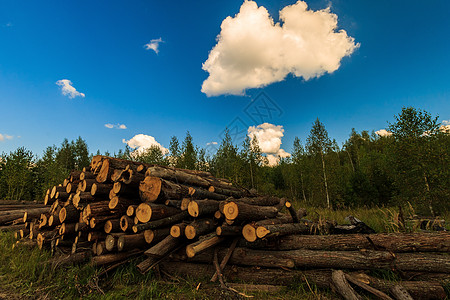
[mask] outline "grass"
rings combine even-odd
[[[50,253],[36,248],[31,249],[23,248],[11,248],[15,241],[12,233],[0,233],[0,295],[0,299],[6,295],[10,299],[18,298],[47,299],[119,299],[123,298],[140,299],[243,299],[235,294],[218,288],[218,284],[212,285],[206,277],[202,280],[187,278],[178,278],[168,282],[161,280],[156,274],[150,273],[142,276],[136,269],[136,262],[132,262],[122,266],[104,276],[98,277],[102,269],[93,268],[88,264],[53,270],[44,262],[50,258]],[[361,208],[342,211],[331,211],[324,209],[309,207],[307,218],[315,220],[335,220],[340,224],[349,223],[344,219],[350,214],[360,219],[378,232],[399,232],[398,210],[391,208]],[[252,299],[334,299],[333,294],[329,291],[319,290],[314,286],[303,283],[294,283],[276,295],[241,291],[255,297]],[[399,279],[395,273],[388,271],[374,271],[373,275],[395,281]],[[440,218],[445,219],[449,230],[450,212]],[[405,218],[415,213],[410,209],[404,209]],[[410,231],[418,230],[411,226]],[[201,281],[200,289],[197,288]],[[446,286],[447,292],[450,287]]]

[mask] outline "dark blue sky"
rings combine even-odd
[[[262,121],[284,126],[283,148],[289,152],[295,135],[305,140],[314,121],[318,116],[334,139],[340,144],[347,138],[352,127],[359,131],[383,129],[404,106],[413,106],[439,115],[441,120],[450,120],[450,20],[448,16],[450,1],[331,1],[331,12],[337,14],[339,28],[343,29],[361,45],[353,54],[342,59],[340,68],[334,72],[308,81],[290,75],[283,81],[262,88],[246,90],[246,96],[226,96],[208,97],[201,92],[202,83],[209,75],[201,68],[214,45],[223,20],[238,13],[243,1],[31,1],[27,2],[0,0],[0,132],[3,136],[0,146],[0,152],[13,150],[21,145],[40,154],[47,145],[60,144],[63,138],[74,139],[80,135],[87,141],[91,151],[116,151],[124,147],[123,139],[129,140],[137,134],[151,135],[166,148],[172,135],[183,139],[186,131],[190,131],[196,144],[203,147],[210,141],[220,142],[220,135],[226,126],[232,127],[240,122],[240,127],[260,125]],[[275,115],[257,119],[244,110],[262,91],[268,96],[273,106],[279,110]],[[257,1],[258,5],[266,7],[277,23],[280,9],[297,1]],[[77,90],[87,96],[69,99],[55,83],[62,79],[70,79]],[[147,42],[162,38],[158,54],[143,47]],[[312,10],[327,8],[329,1],[307,1]],[[109,123],[126,125],[127,129],[109,129],[104,126]]]

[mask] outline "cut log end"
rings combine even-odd
[[[144,233],[144,237],[145,241],[149,244],[154,240],[155,235],[153,230],[145,230]]]
[[[243,227],[242,234],[246,241],[252,242],[256,241],[257,237],[257,230],[253,225],[249,224],[248,224]]]
[[[152,211],[151,206],[145,203],[141,203],[137,208],[135,213],[137,218],[141,223],[145,223],[151,220]]]
[[[188,205],[188,213],[193,217],[198,217],[199,215],[199,206],[197,202],[193,201],[191,201]]]
[[[233,202],[231,202],[224,205],[224,214],[227,219],[232,220],[236,219],[239,213],[239,210],[237,204]]]
[[[161,192],[161,190],[162,182],[160,178],[149,176],[147,176],[140,184],[139,189],[141,197],[142,200],[153,202],[157,200]]]
[[[185,235],[187,239],[194,239],[196,236],[196,231],[195,227],[191,225],[187,225],[185,229]]]

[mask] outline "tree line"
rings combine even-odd
[[[438,214],[449,209],[450,189],[450,133],[441,129],[437,118],[425,111],[406,106],[388,126],[388,135],[381,136],[365,131],[358,132],[353,128],[348,138],[340,148],[336,141],[330,138],[324,124],[318,119],[313,123],[309,134],[303,141],[297,136],[294,141],[291,156],[287,158],[281,158],[278,165],[270,167],[255,138],[246,137],[242,145],[233,144],[230,132],[226,132],[215,153],[209,155],[204,148],[196,146],[189,131],[182,142],[175,136],[171,138],[168,153],[164,153],[160,147],[153,146],[142,151],[133,151],[128,147],[113,154],[103,154],[146,163],[209,171],[216,177],[226,178],[241,186],[263,193],[285,197],[313,206],[320,206],[336,209],[349,207],[405,205],[409,203],[423,214]],[[41,157],[22,147],[8,154],[2,153],[0,164],[0,199],[42,199],[46,189],[63,181],[72,170],[80,170],[88,165],[92,156],[85,141],[80,137],[74,141],[64,140],[60,147],[48,146]]]

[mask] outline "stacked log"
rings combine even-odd
[[[450,256],[443,254],[450,251],[450,233],[376,234],[358,219],[352,226],[337,226],[330,222],[317,223],[305,219],[305,210],[296,212],[290,202],[279,198],[255,194],[224,179],[215,178],[208,172],[179,169],[171,167],[146,164],[103,156],[94,156],[89,167],[80,172],[75,170],[63,183],[48,190],[44,199],[46,206],[29,208],[25,211],[0,211],[0,226],[3,215],[8,226],[21,219],[21,231],[15,235],[36,242],[39,247],[66,254],[63,259],[55,259],[52,264],[64,265],[69,263],[90,261],[94,266],[107,266],[108,270],[133,258],[142,257],[136,268],[143,274],[157,266],[172,274],[210,276],[215,280],[244,281],[259,284],[291,284],[298,276],[321,287],[331,287],[338,292],[354,285],[361,287],[364,283],[367,290],[388,293],[395,297],[389,282],[374,278],[362,279],[362,271],[385,269],[401,274],[438,274],[447,281],[450,276]],[[416,286],[409,281],[402,282],[403,291],[422,299],[443,298],[446,294],[438,281],[418,281]],[[345,271],[341,273],[333,273],[331,269]]]

